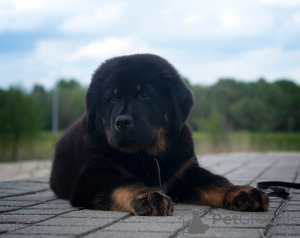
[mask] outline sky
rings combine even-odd
[[[193,84],[212,85],[222,78],[232,78],[246,82],[256,81],[262,77],[271,82],[283,78],[292,80],[300,85],[300,0],[184,0],[87,0],[0,0],[0,88],[8,88],[13,85],[30,88],[37,83],[51,89],[59,78],[74,78],[87,87],[96,68],[107,59],[117,56],[139,53],[150,53],[159,55],[167,59],[183,76],[188,78]]]

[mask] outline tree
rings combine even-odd
[[[65,79],[61,79],[57,84],[59,95],[59,123],[60,129],[65,129],[68,127],[85,112],[85,102],[84,100],[86,91],[76,80],[72,79],[67,80]]]
[[[50,93],[46,91],[46,90],[43,86],[39,85],[34,85],[32,92],[32,95],[36,103],[38,108],[38,112],[40,115],[42,122],[42,128],[45,130],[51,130],[52,126],[52,99]]]
[[[230,108],[230,111],[235,123],[235,128],[245,130],[254,130],[254,131],[270,129],[273,116],[273,112],[269,106],[263,101],[257,98],[245,98],[234,103]]]
[[[11,157],[15,162],[18,158],[18,149],[20,142],[29,139],[34,138],[40,130],[41,123],[40,118],[35,101],[31,95],[27,95],[21,88],[12,87],[7,91],[0,90],[0,140],[2,147],[11,147]]]

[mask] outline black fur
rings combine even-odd
[[[232,185],[227,179],[209,172],[198,165],[194,150],[192,136],[186,121],[193,103],[193,96],[173,66],[161,57],[149,54],[140,54],[113,58],[106,61],[96,70],[86,95],[86,114],[70,127],[64,136],[58,141],[51,176],[51,187],[58,197],[70,200],[73,206],[97,209],[127,211],[137,215],[145,215],[145,210],[150,215],[171,215],[173,210],[172,199],[178,201],[222,207],[224,203],[231,209],[239,210],[234,204],[246,203],[239,200],[239,194],[232,196],[231,191],[239,190],[239,187]],[[261,210],[266,210],[267,206],[262,198],[265,194],[258,190],[254,196],[248,196],[255,205],[259,199],[259,204],[253,207],[266,206]],[[159,164],[162,188],[160,188],[159,174],[155,158]],[[245,193],[243,186],[241,193]]]

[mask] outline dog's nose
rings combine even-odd
[[[115,128],[119,131],[123,131],[127,130],[131,127],[133,126],[134,122],[133,123],[133,118],[131,116],[127,115],[121,115],[117,117],[115,121]]]

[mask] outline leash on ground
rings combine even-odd
[[[277,181],[263,181],[265,182],[261,182],[257,183],[257,187],[263,189],[271,189],[273,192],[268,193],[268,196],[273,197],[280,197],[285,199],[289,197],[290,193],[286,191],[285,187],[286,188],[289,188],[300,189],[300,183],[296,183]]]

